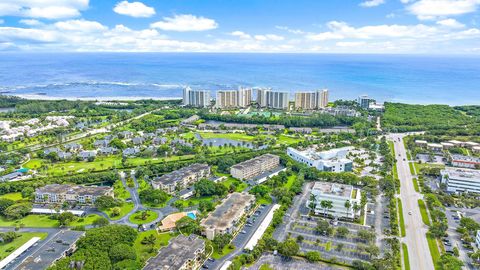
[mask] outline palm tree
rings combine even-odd
[[[310,196],[310,200],[309,207],[311,211],[311,212],[315,213],[315,210],[317,206],[316,195],[312,194]]]
[[[326,216],[327,202],[328,201],[322,200],[320,203],[320,205],[324,212],[324,216]]]
[[[351,204],[349,200],[347,200],[344,205],[346,209],[346,217],[348,216],[350,208],[351,208]]]
[[[352,207],[354,211],[354,219],[356,215],[356,214],[358,211],[359,209],[360,211],[361,206],[359,205],[355,202],[354,201],[353,207]]]
[[[325,201],[327,202],[326,206],[328,210],[329,210],[333,208],[333,202],[331,201]]]

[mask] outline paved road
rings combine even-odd
[[[418,199],[422,198],[421,194],[415,191],[413,184],[412,177],[409,167],[406,151],[402,140],[405,135],[403,134],[390,134],[388,137],[394,141],[395,157],[397,160],[398,175],[401,183],[400,192],[400,197],[402,201],[403,209],[403,214],[405,222],[406,232],[406,237],[402,241],[407,245],[409,253],[410,265],[416,269],[421,270],[429,270],[434,269],[433,262],[429,250],[426,234],[428,230],[427,226],[423,223],[418,205]],[[411,211],[411,216],[407,213]]]

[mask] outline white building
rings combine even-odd
[[[358,97],[357,102],[361,108],[365,109],[369,109],[370,104],[371,100],[367,95],[363,95]]]
[[[297,109],[310,110],[322,109],[327,107],[328,103],[328,89],[324,89],[322,90],[318,90],[314,92],[299,92],[295,93],[295,108]]]
[[[480,249],[480,230],[477,230],[476,239],[476,244],[478,249]]]
[[[289,99],[289,93],[287,92],[283,92],[273,91],[269,89],[260,89],[258,90],[257,91],[257,102],[260,107],[264,107],[276,109],[288,109]]]
[[[187,106],[198,107],[206,107],[210,106],[210,102],[211,98],[210,95],[210,91],[206,90],[193,90],[189,87],[185,87],[183,91],[183,105]]]
[[[311,207],[311,198],[314,197],[314,210],[316,215],[325,214],[337,217],[341,217],[354,218],[360,212],[359,208],[356,212],[354,209],[354,205],[360,206],[361,202],[361,194],[360,190],[350,185],[346,185],[334,183],[322,182],[315,182],[315,183],[311,191],[311,196],[306,204],[307,207]],[[322,208],[321,201],[329,201],[333,204],[331,208]],[[348,200],[351,206],[348,209],[345,205]]]
[[[252,98],[252,89],[239,88],[238,90],[223,90],[217,91],[216,96],[216,107],[221,108],[243,108],[249,106],[251,102]]]
[[[471,193],[480,193],[480,171],[478,170],[463,168],[456,168],[448,167],[441,171],[442,183],[446,184],[447,188],[447,192],[458,193],[468,192]]]
[[[321,171],[341,172],[352,171],[353,167],[353,162],[349,159],[346,158],[348,152],[353,149],[350,147],[345,147],[321,152],[317,152],[313,149],[309,149],[301,151],[290,147],[287,149],[287,153],[290,157],[299,162],[306,164],[311,167],[314,167]]]
[[[454,155],[451,155],[451,165],[454,167],[469,168],[473,169],[480,168],[480,158],[475,157],[456,154],[452,154]]]

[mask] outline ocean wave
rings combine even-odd
[[[110,86],[133,87],[150,87],[166,89],[180,89],[186,86],[182,84],[172,84],[150,83],[137,83],[133,82],[111,81],[87,81],[85,82],[70,82],[60,83],[42,84],[28,85],[6,86],[0,86],[0,90],[8,90],[12,91],[26,89],[39,89],[52,88],[75,87],[86,87],[91,86],[95,87],[104,86]]]

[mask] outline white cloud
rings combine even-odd
[[[62,19],[80,16],[80,11],[87,9],[89,5],[89,0],[13,0],[3,0],[0,4],[0,16],[14,16],[35,18],[56,19]]]
[[[284,37],[282,36],[277,35],[273,34],[268,34],[264,35],[256,35],[253,37],[257,40],[262,41],[268,41],[266,40],[275,41],[280,41],[284,40]]]
[[[156,13],[154,8],[147,6],[141,2],[133,2],[123,1],[117,3],[113,10],[117,13],[123,15],[125,15],[133,17],[150,17],[154,15]]]
[[[216,29],[218,25],[215,20],[203,17],[198,17],[194,15],[185,14],[183,15],[176,15],[173,17],[164,17],[162,21],[155,22],[150,25],[152,28],[156,28],[167,31],[177,31],[181,32],[192,31],[203,31],[207,30]]]
[[[365,7],[375,7],[381,5],[385,3],[385,0],[369,0],[362,2],[360,5],[360,6]]]
[[[336,46],[341,47],[355,47],[362,46],[366,44],[366,42],[360,41],[356,42],[338,42],[337,41]]]
[[[284,26],[276,26],[274,27],[280,30],[283,30],[293,34],[305,34],[305,32],[299,29],[292,29],[288,27]]]
[[[454,28],[461,28],[465,27],[465,25],[461,23],[454,19],[453,19],[449,18],[451,19],[446,19],[435,22],[439,25]]]
[[[23,19],[19,21],[19,23],[30,26],[35,26],[42,25],[42,22],[39,21],[35,19]]]
[[[103,31],[107,30],[107,27],[95,21],[79,20],[71,20],[67,21],[64,21],[58,22],[54,24],[56,28],[61,30],[68,31],[90,32],[94,32]]]
[[[4,20],[2,19],[0,19],[0,24],[3,24],[4,22]]]
[[[480,4],[480,0],[420,0],[415,2],[408,6],[407,5],[407,10],[411,13],[415,15],[420,19],[424,20],[428,20],[446,16],[453,16],[465,14],[475,12]]]
[[[234,31],[230,33],[230,35],[238,37],[242,39],[250,39],[251,37],[252,36],[241,31]]]

